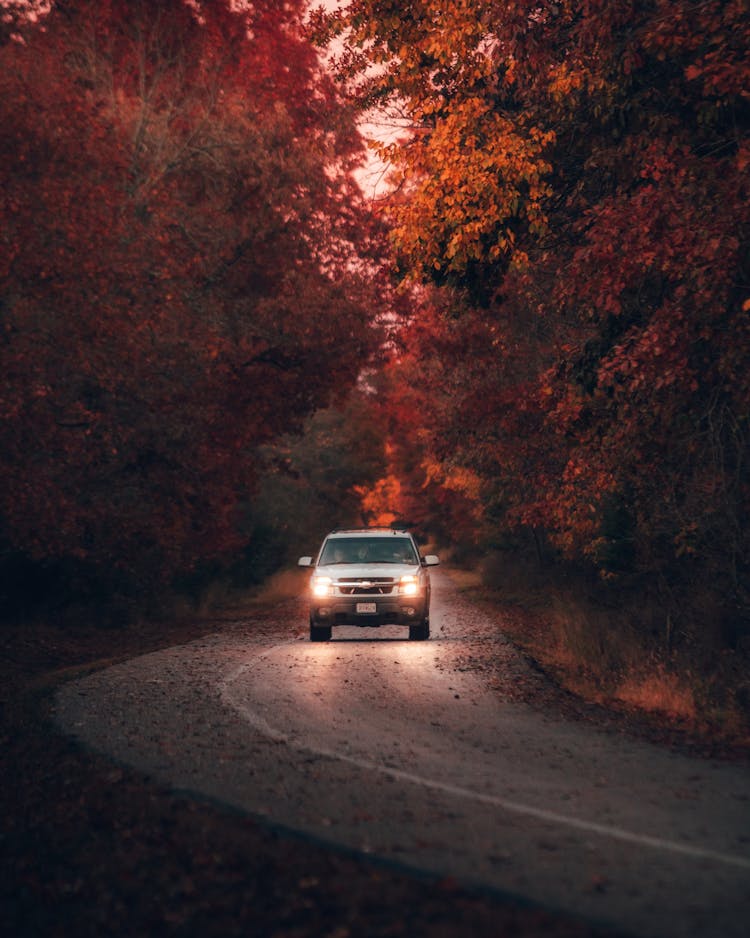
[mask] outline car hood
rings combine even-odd
[[[405,575],[416,575],[420,569],[420,565],[416,564],[392,563],[350,563],[330,564],[318,566],[315,571],[317,575],[328,576],[334,579],[348,578],[369,579],[388,577],[397,579]]]

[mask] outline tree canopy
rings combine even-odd
[[[302,29],[303,0],[265,0],[241,7],[227,0],[57,0],[48,14],[27,22],[17,16],[0,51],[0,519],[0,547],[50,563],[66,559],[141,582],[163,578],[238,546],[237,505],[256,483],[256,447],[303,424],[305,417],[351,385],[378,341],[377,304],[373,301],[376,239],[353,176],[363,151],[351,107],[343,101]]]
[[[17,1],[5,2],[0,35],[0,415],[0,547],[47,561],[68,558],[137,579],[157,570],[162,578],[242,545],[241,515],[260,473],[258,452],[351,388],[375,349],[387,349],[390,363],[378,377],[374,425],[390,428],[382,478],[370,479],[376,446],[360,490],[365,517],[412,517],[426,527],[502,543],[525,531],[559,555],[613,577],[708,583],[722,598],[728,620],[747,617],[750,601],[748,418],[750,355],[748,18],[743,0],[526,2],[352,0],[303,24],[304,0],[235,4],[227,0],[59,0],[30,19]],[[404,133],[379,147],[391,167],[391,190],[372,218],[352,175],[362,157],[356,112],[397,112]],[[383,346],[382,227],[389,229],[395,270],[412,313]],[[319,62],[311,37],[337,39],[336,84]]]
[[[604,575],[700,576],[723,596],[730,619],[750,610],[748,449],[750,373],[749,139],[750,19],[741,0],[622,2],[611,0],[500,3],[426,0],[403,7],[392,0],[351,0],[341,11],[319,18],[320,29],[345,43],[338,74],[361,107],[398,110],[406,127],[400,139],[382,144],[380,152],[393,166],[393,189],[384,206],[403,277],[441,289],[423,303],[391,365],[391,409],[398,433],[394,471],[411,478],[411,491],[438,484],[454,505],[458,493],[494,538],[518,529],[534,530],[565,556],[595,565]]]

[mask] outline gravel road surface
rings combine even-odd
[[[330,644],[308,642],[304,609],[297,604],[281,604],[272,620],[248,623],[247,634],[221,634],[129,661],[64,686],[57,697],[57,719],[65,731],[85,743],[174,787],[214,798],[286,828],[415,869],[446,876],[577,915],[621,933],[653,938],[746,938],[750,919],[750,769],[745,765],[696,758],[566,718],[548,705],[543,680],[502,637],[498,617],[467,603],[444,574],[433,574],[432,640],[407,642],[404,628],[337,629]]]

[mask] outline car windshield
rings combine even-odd
[[[362,536],[360,537],[332,538],[326,541],[321,554],[319,565],[327,565],[341,563],[399,563],[414,564],[418,562],[411,540],[406,537],[374,537]]]

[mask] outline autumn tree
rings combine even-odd
[[[353,383],[378,338],[372,298],[376,246],[352,173],[362,153],[351,110],[340,98],[302,29],[303,0],[237,6],[228,1],[61,0],[0,49],[0,539],[6,556],[19,553],[46,564],[66,561],[143,587],[238,546],[237,505],[256,485],[256,447],[302,424],[307,415]]]
[[[451,290],[438,315],[420,313],[428,328],[410,327],[407,355],[394,364],[404,383],[394,400],[415,393],[423,376],[408,362],[442,362],[453,392],[419,438],[424,473],[454,486],[463,478],[465,493],[499,531],[522,527],[542,531],[560,553],[614,575],[646,575],[653,582],[711,585],[721,597],[732,632],[750,608],[747,459],[750,346],[748,284],[750,22],[744,2],[657,0],[651,3],[590,2],[483,3],[423,1],[404,10],[392,0],[351,0],[341,13],[321,18],[321,25],[346,43],[338,72],[362,107],[397,108],[406,128],[400,140],[384,143],[379,151],[393,166],[393,191],[385,206],[403,276]]]

